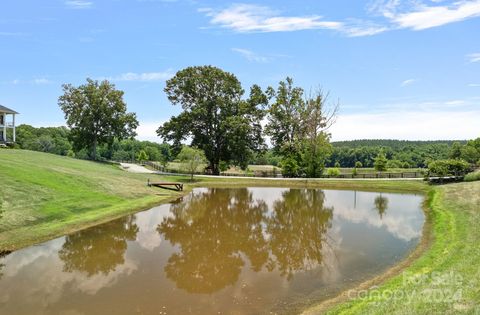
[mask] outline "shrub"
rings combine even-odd
[[[363,165],[360,161],[356,161],[355,164],[355,168],[362,168],[363,166]]]
[[[219,164],[219,170],[222,172],[224,172],[228,170],[229,166],[228,162],[224,161],[220,161]]]
[[[329,176],[336,177],[340,175],[340,170],[337,168],[330,168],[329,170],[328,168],[327,175]]]
[[[404,167],[404,163],[398,160],[389,160],[386,165],[386,166],[388,169],[397,168],[402,168]]]
[[[299,166],[297,162],[294,158],[290,157],[283,159],[281,163],[282,169],[282,176],[285,177],[291,178],[293,177],[297,177],[299,172]]]
[[[469,163],[463,160],[453,159],[449,159],[447,160],[439,160],[429,163],[428,168],[428,174],[431,175],[445,176],[450,175],[462,175],[466,173],[471,169]]]
[[[475,171],[477,172],[472,172],[468,174],[465,176],[464,181],[469,182],[475,181],[479,181],[480,179],[480,171]]]

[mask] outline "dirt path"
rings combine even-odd
[[[149,174],[153,174],[158,172],[153,171],[148,169],[143,166],[135,164],[127,163],[120,163],[121,166],[123,170],[133,173]]]

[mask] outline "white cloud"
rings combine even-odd
[[[268,57],[262,56],[252,51],[247,49],[237,48],[232,48],[232,51],[236,52],[249,61],[253,62],[264,63],[269,61],[270,60]]]
[[[470,83],[472,84],[468,84],[468,87],[480,87],[480,83]]]
[[[456,22],[475,17],[480,16],[480,0],[476,0],[474,1],[458,1],[450,5],[436,6],[429,6],[422,4],[417,5],[413,11],[402,13],[394,13],[390,12],[385,16],[390,19],[401,28],[407,28],[415,30],[421,30]]]
[[[405,80],[401,83],[401,87],[405,87],[411,85],[417,81],[416,79],[409,79]]]
[[[317,15],[305,16],[292,16],[288,17],[279,15],[277,11],[270,9],[269,7],[251,4],[233,4],[229,8],[218,11],[211,9],[201,9],[200,11],[206,13],[211,19],[210,23],[216,25],[226,28],[232,29],[238,32],[275,32],[294,31],[312,29],[341,29],[342,23],[338,22],[322,20],[322,17]]]
[[[37,85],[43,85],[52,83],[52,81],[45,78],[38,78],[33,80],[33,83]]]
[[[71,0],[69,1],[65,1],[65,5],[70,8],[75,9],[88,9],[92,7],[93,6],[93,2],[89,1],[79,0]]]
[[[235,4],[225,9],[219,10],[208,8],[198,10],[204,13],[210,18],[210,24],[233,30],[240,33],[261,32],[287,32],[304,30],[323,29],[336,31],[352,37],[374,35],[386,31],[387,27],[378,25],[370,22],[360,21],[351,19],[350,21],[344,22],[324,20],[322,16],[318,15],[296,16],[284,16],[279,12],[270,8],[270,7],[251,4]]]
[[[169,70],[162,72],[135,73],[131,72],[121,74],[118,76],[106,78],[109,80],[114,81],[162,81],[170,79],[174,74]]]
[[[155,131],[166,121],[150,122],[146,122],[140,121],[139,127],[136,129],[138,139],[143,141],[162,142],[161,138],[157,136],[157,132]]]
[[[480,126],[478,123],[478,117],[480,117],[480,109],[475,110],[455,111],[449,111],[445,110],[437,111],[422,111],[418,110],[402,111],[387,111],[379,113],[351,114],[340,115],[337,122],[331,129],[332,137],[334,141],[359,139],[398,139],[409,140],[464,139],[475,138],[480,135]]]
[[[467,55],[467,57],[471,63],[480,62],[480,53],[474,53]]]
[[[198,10],[210,17],[210,24],[242,33],[257,32],[287,32],[304,30],[321,29],[336,31],[351,37],[370,36],[396,29],[404,29],[421,30],[456,22],[480,16],[480,0],[460,1],[447,4],[442,1],[430,1],[429,4],[434,3],[435,5],[428,5],[420,1],[380,0],[369,6],[368,12],[381,16],[386,19],[382,24],[364,20],[348,19],[341,21],[326,20],[320,15],[286,16],[269,7],[260,5],[239,3],[220,10],[209,8],[205,8]]]

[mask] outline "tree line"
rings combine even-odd
[[[384,153],[388,161],[388,168],[426,168],[431,161],[450,158],[452,147],[455,143],[461,146],[466,144],[466,141],[459,142],[451,141],[414,141],[392,140],[355,140],[353,141],[344,141],[332,143],[333,147],[333,152],[326,166],[333,167],[338,163],[343,167],[355,167],[355,163],[360,162],[363,167],[374,167],[375,159],[381,151]]]
[[[249,164],[269,164],[281,166],[284,177],[319,177],[324,173],[325,167],[373,167],[381,171],[391,168],[426,167],[432,161],[449,158],[463,160],[474,165],[480,158],[480,139],[467,142],[410,142],[390,140],[365,140],[331,143],[329,129],[335,122],[340,102],[331,99],[329,93],[319,88],[308,91],[295,85],[293,79],[288,77],[276,86],[263,89],[254,83],[246,92],[236,75],[212,66],[199,66],[182,69],[166,82],[165,92],[172,105],[182,107],[181,114],[172,117],[158,128],[157,135],[164,140],[163,144],[135,140],[135,131],[139,124],[135,113],[128,112],[123,96],[124,92],[116,89],[115,85],[106,80],[99,82],[88,78],[85,84],[78,86],[63,84],[63,93],[57,101],[65,116],[67,127],[49,128],[37,128],[23,124],[18,129],[18,143],[22,148],[95,160],[154,160],[166,164],[178,155],[184,160],[194,158],[197,164],[207,162],[207,172],[218,175],[222,169],[234,166],[246,169]],[[267,148],[267,139],[271,144],[271,148]],[[190,140],[189,147],[184,146]]]

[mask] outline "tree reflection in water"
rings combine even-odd
[[[384,214],[385,216],[386,211],[388,208],[388,198],[382,196],[382,194],[381,194],[375,198],[374,202],[375,208],[378,213],[380,217],[380,219],[383,219]]]
[[[267,218],[267,234],[270,235],[269,246],[274,258],[272,256],[272,266],[276,266],[281,274],[290,278],[295,271],[306,270],[322,263],[322,245],[326,232],[331,226],[331,221],[333,214],[333,208],[325,208],[324,205],[325,196],[322,190],[307,189],[295,190],[291,189],[283,193],[282,199],[275,202],[273,206],[274,213],[271,217]]]
[[[66,236],[66,240],[59,252],[59,257],[64,263],[64,271],[69,272],[77,271],[86,272],[88,276],[92,276],[96,274],[102,273],[106,275],[110,272],[115,270],[115,267],[124,263],[124,257],[127,246],[127,240],[135,240],[138,228],[134,222],[134,216],[130,216]]]
[[[248,259],[253,270],[259,272],[264,266],[268,271],[279,270],[282,275],[290,278],[295,271],[305,270],[322,263],[322,244],[325,234],[331,225],[333,208],[324,208],[324,194],[321,190],[293,189],[284,192],[281,200],[276,201],[270,214],[264,201],[254,200],[251,191],[245,189],[210,189],[206,192],[194,193],[184,202],[171,206],[172,217],[166,217],[157,230],[174,245],[180,245],[180,252],[173,254],[169,259],[165,269],[166,275],[176,283],[177,287],[192,293],[212,293],[236,282],[245,263],[244,259]]]
[[[259,271],[268,258],[267,245],[262,230],[262,224],[268,208],[264,202],[257,202],[253,200],[252,195],[247,189],[210,189],[206,192],[192,195],[187,201],[171,206],[172,217],[165,218],[158,228],[159,232],[174,245],[181,245],[181,251],[172,255],[169,259],[165,269],[167,276],[175,281],[178,287],[192,293],[209,293],[217,291],[236,282],[244,264],[241,253],[248,257],[254,270]]]
[[[3,260],[4,258],[5,257],[11,253],[11,251],[0,251],[0,260]],[[3,276],[3,274],[2,270],[5,266],[6,265],[1,262],[0,263],[0,280]]]

